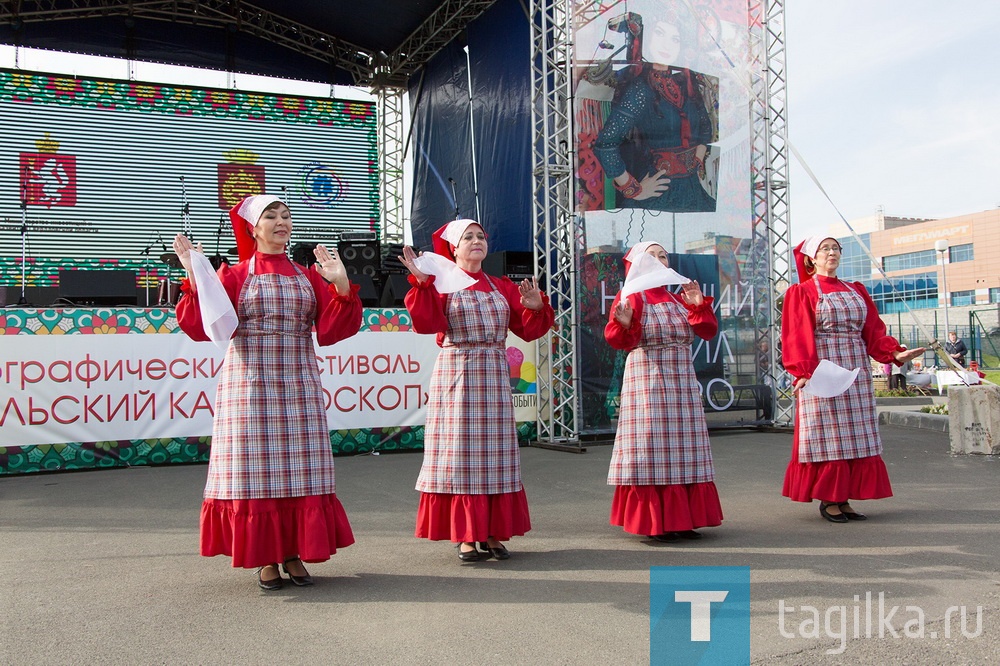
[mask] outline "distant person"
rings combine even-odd
[[[660,285],[622,298],[621,292],[615,297],[604,334],[612,348],[627,351],[620,401],[620,412],[607,482],[615,487],[610,514],[610,525],[621,526],[627,533],[645,536],[660,542],[701,538],[698,528],[721,525],[723,515],[715,478],[710,442],[691,349],[695,336],[708,340],[716,335],[719,326],[712,307],[712,298],[704,295],[695,280],[684,284],[679,295]],[[668,254],[660,244],[642,241],[629,250],[624,259],[627,274],[642,254],[649,254],[669,269]]]
[[[912,361],[908,360],[901,365],[891,364],[891,368],[888,385],[891,390],[894,389],[905,391],[907,390],[907,373],[912,370]]]
[[[257,568],[258,586],[271,592],[284,585],[279,565],[296,587],[314,584],[302,562],[321,562],[355,541],[347,516],[335,492],[334,464],[313,339],[313,329],[321,346],[331,345],[358,333],[362,320],[362,304],[340,258],[320,244],[315,250],[317,261],[313,271],[291,261],[285,252],[292,230],[291,212],[276,196],[258,195],[245,198],[230,211],[240,260],[236,266],[222,265],[216,272],[239,318],[218,382],[208,476],[201,513],[201,555],[230,555],[233,567]],[[176,312],[179,325],[193,340],[208,340],[201,317],[199,286],[193,278],[191,241],[179,233],[172,244],[188,275]]]
[[[965,367],[965,361],[967,352],[967,348],[963,340],[958,338],[956,331],[950,331],[948,334],[948,340],[945,344],[945,350],[947,354],[957,362],[959,366]]]
[[[907,350],[888,334],[869,293],[860,282],[845,283],[836,276],[843,250],[835,238],[809,237],[793,249],[799,281],[786,291],[782,313],[782,355],[786,370],[795,378],[796,410],[792,455],[784,478],[783,495],[798,503],[820,499],[820,515],[834,524],[867,519],[852,507],[849,501],[892,497],[892,489],[882,454],[869,356],[880,362],[901,365],[925,352],[923,348]],[[852,385],[842,394],[830,398],[815,396],[805,390],[821,360],[827,360],[849,370],[861,369]]]

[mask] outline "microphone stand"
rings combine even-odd
[[[159,297],[158,307],[166,307],[170,306],[171,268],[170,264],[166,262],[166,278],[163,284],[163,293]],[[160,243],[164,256],[170,253],[169,252],[165,244],[159,231],[157,231],[156,236],[157,241]]]
[[[193,244],[194,238],[193,229],[191,228],[190,213],[190,208],[187,200],[185,182],[184,176],[180,176],[182,203],[182,226],[183,232]]]
[[[213,266],[218,270],[221,266],[224,260],[221,254],[221,236],[223,231],[226,218],[226,214],[222,213],[220,216],[219,224],[216,231],[216,252],[213,258],[219,265]]]
[[[149,284],[150,274],[150,259],[149,257],[153,243],[152,236],[145,248],[140,252],[140,256],[145,256],[144,266],[145,270],[144,282],[145,286],[146,308],[150,308],[150,288]]]
[[[448,180],[451,185],[453,195],[453,199],[455,206],[455,220],[460,219],[460,211],[458,202],[457,197],[456,184],[453,178],[449,177]]]
[[[21,225],[20,229],[22,250],[21,253],[21,294],[17,304],[20,307],[28,307],[29,304],[26,298],[26,259],[27,227],[26,219],[27,209],[27,200],[25,191],[21,201]]]

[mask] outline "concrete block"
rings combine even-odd
[[[952,453],[973,453],[993,455],[1000,455],[1000,387],[992,384],[981,384],[969,387],[956,385],[949,387],[949,430]]]
[[[879,413],[879,423],[883,425],[890,425],[930,430],[946,433],[949,431],[949,416],[900,410],[898,411],[883,411]]]

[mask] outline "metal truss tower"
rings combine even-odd
[[[758,363],[758,382],[771,389],[770,402],[773,406],[772,421],[777,424],[791,424],[794,414],[794,405],[789,388],[781,388],[782,371],[780,364],[781,303],[777,297],[790,284],[789,199],[789,152],[787,134],[786,94],[787,90],[784,9],[784,0],[749,0],[751,69],[752,175],[753,219],[751,244],[750,271],[753,280]]]
[[[542,276],[555,313],[555,329],[538,342],[538,443],[552,446],[579,446],[578,356],[577,351],[578,314],[577,283],[578,254],[583,240],[581,219],[573,211],[574,140],[572,134],[572,76],[573,42],[571,0],[530,0],[529,19],[531,34],[531,96],[533,203],[533,233],[537,274]]]
[[[404,166],[403,119],[403,88],[385,85],[374,90],[377,96],[378,156],[379,182],[379,201],[382,238],[385,243],[404,243],[403,170]]]

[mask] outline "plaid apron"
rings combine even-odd
[[[861,334],[867,314],[867,308],[863,298],[850,287],[848,291],[824,294],[819,281],[813,277],[819,298],[816,308],[815,344],[819,360],[827,359],[847,369],[862,368],[856,380],[846,392],[833,398],[820,398],[797,391],[798,447],[798,461],[805,463],[862,458],[882,454],[882,445],[878,429],[873,385],[866,346]]]
[[[334,464],[311,330],[316,314],[316,300],[311,283],[297,267],[295,277],[275,274],[255,275],[253,258],[238,301],[239,326],[228,349],[218,385],[212,443],[205,497],[219,499],[248,499],[292,497],[335,493]]]
[[[709,439],[699,388],[691,357],[691,346],[694,335],[688,320],[687,310],[679,302],[668,302],[644,305],[642,316],[642,332],[639,345],[628,354],[624,371],[618,425],[608,479],[608,485],[668,485],[714,482],[714,471]]]
[[[517,438],[505,345],[510,313],[506,300],[487,276],[492,292],[480,292],[467,289],[449,295],[446,304],[448,327],[431,379],[424,437],[424,456],[415,489],[425,493],[464,494],[494,494],[518,492],[522,489]]]

